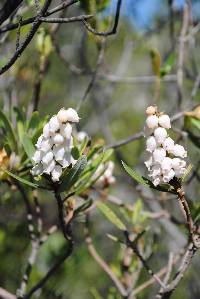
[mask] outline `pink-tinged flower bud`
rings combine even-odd
[[[62,167],[58,165],[56,165],[52,171],[51,173],[52,179],[53,182],[58,181],[59,181],[59,179],[62,173]]]
[[[164,149],[170,153],[173,153],[174,145],[174,140],[173,142],[172,138],[168,137],[164,140],[163,147]]]
[[[153,158],[156,163],[161,163],[166,156],[166,151],[162,148],[157,148],[153,153]]]
[[[64,137],[60,134],[55,134],[52,138],[54,144],[59,145],[57,144],[62,144],[64,141]]]
[[[59,121],[59,122],[64,123],[68,121],[68,114],[66,109],[63,108],[58,112],[57,117]]]
[[[70,108],[66,110],[67,114],[67,120],[70,122],[78,123],[79,121],[79,117],[77,112],[75,112],[77,111],[71,108]]]
[[[182,145],[176,144],[175,145],[173,151],[174,156],[175,156],[183,158],[187,157],[187,152]]]
[[[54,133],[60,129],[60,124],[58,120],[57,116],[54,116],[50,119],[49,124],[49,128],[51,133]]]
[[[146,120],[146,124],[148,128],[153,129],[157,127],[158,125],[158,117],[155,115],[152,115],[148,116]]]
[[[170,119],[168,115],[162,115],[160,116],[158,122],[159,120],[159,125],[164,128],[167,129],[171,128],[171,124]]]
[[[157,111],[157,107],[153,106],[149,106],[148,108],[147,106],[146,113],[148,115],[152,115],[156,113]]]
[[[156,140],[158,144],[163,144],[164,142],[167,137],[167,133],[166,129],[159,127],[155,129],[154,134]]]
[[[157,145],[155,137],[152,136],[148,138],[146,142],[146,151],[151,152],[152,152],[156,149]]]
[[[53,159],[53,153],[54,152],[50,151],[48,152],[43,156],[42,161],[44,164],[49,164]]]

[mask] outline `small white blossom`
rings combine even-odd
[[[40,163],[36,165],[32,168],[31,172],[33,176],[37,176],[42,174],[43,172],[43,167],[42,163]]]
[[[79,122],[79,117],[77,112],[75,112],[77,111],[71,108],[70,108],[66,110],[67,117],[67,121],[76,123]]]
[[[50,136],[50,127],[48,122],[44,127],[43,130],[43,136],[47,138]]]
[[[77,133],[77,140],[80,144],[81,143],[85,140],[84,139],[88,137],[88,134],[86,133],[87,132],[81,131]]]
[[[148,116],[146,120],[146,124],[148,128],[153,129],[157,127],[158,125],[158,117],[155,115],[152,115]]]
[[[43,152],[45,153],[49,151],[50,150],[52,146],[52,142],[51,139],[43,139],[43,141],[42,141],[39,149]]]
[[[155,150],[153,153],[153,158],[156,163],[161,163],[162,161],[166,156],[166,151],[162,148],[161,147],[156,149]]]
[[[33,162],[36,164],[40,162],[42,158],[42,152],[40,150],[36,150],[33,157],[32,158]]]
[[[54,152],[50,151],[46,153],[45,154],[42,159],[42,161],[44,164],[48,164],[52,161],[53,157],[53,153]]]
[[[66,149],[65,149],[64,145],[54,145],[53,149],[53,153],[56,161],[58,161],[58,162],[63,160]]]
[[[64,142],[64,138],[61,134],[57,133],[58,134],[55,134],[52,138],[53,143],[57,145],[62,144]]]
[[[164,149],[170,153],[173,153],[174,147],[174,142],[172,138],[168,137],[164,140],[163,147]]]
[[[172,159],[168,157],[166,157],[162,160],[161,164],[161,168],[164,174],[165,173],[166,173],[170,171],[172,167]]]
[[[153,165],[153,160],[152,155],[148,160],[143,163],[146,165],[146,166],[148,170],[149,171],[150,171]]]
[[[59,120],[58,120],[57,116],[54,116],[50,119],[49,124],[49,128],[51,133],[54,133],[59,130],[60,126]]]
[[[171,124],[170,119],[168,115],[163,115],[159,116],[159,117],[158,121],[160,126],[166,129],[167,129],[171,128]]]
[[[181,178],[184,174],[186,170],[186,168],[182,167],[178,169],[175,169],[175,175],[177,178]]]
[[[50,174],[53,170],[54,169],[56,164],[54,160],[51,160],[49,164],[43,164],[44,169],[43,172],[47,174]]]
[[[72,134],[72,128],[71,124],[68,123],[64,125],[63,124],[60,131],[62,136],[66,138],[66,139],[70,139]]]
[[[152,136],[148,138],[146,142],[146,149],[148,152],[152,152],[156,149],[157,145],[155,137]]]
[[[35,143],[36,148],[40,148],[44,139],[44,137],[42,134],[38,139],[36,145]]]
[[[58,120],[62,123],[64,123],[68,121],[67,116],[68,116],[67,109],[66,111],[63,107],[58,113],[57,116]]]
[[[163,144],[164,142],[167,137],[167,133],[166,129],[159,127],[155,129],[154,134],[156,140],[158,144]]]
[[[54,182],[59,181],[59,179],[62,173],[62,167],[58,165],[56,165],[52,171],[51,173],[52,175],[52,179]]]
[[[166,183],[170,182],[173,178],[175,175],[175,173],[173,169],[170,169],[163,177],[163,182]]]
[[[176,144],[175,145],[173,150],[173,154],[178,157],[184,158],[187,157],[187,152],[182,145]]]
[[[154,186],[158,186],[162,181],[162,177],[161,176],[157,176],[159,177],[156,177],[153,181]]]
[[[161,171],[160,165],[156,164],[158,165],[153,165],[150,173],[149,176],[154,178],[161,175],[162,173],[162,169]]]

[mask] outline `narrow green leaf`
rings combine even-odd
[[[14,174],[7,170],[4,170],[5,174],[6,173],[13,178],[22,183],[29,186],[30,187],[36,188],[40,187],[39,185],[28,181],[28,180],[22,178]]]
[[[24,125],[25,121],[24,117],[21,111],[16,107],[13,108],[13,109],[16,115],[17,126],[19,138],[21,143],[22,140],[22,137],[25,131]]]
[[[62,181],[58,189],[58,193],[59,191],[60,193],[65,191],[69,191],[72,186],[76,183],[87,164],[87,160],[86,156],[82,156],[76,163],[72,169],[62,178]]]
[[[27,133],[23,134],[21,141],[23,146],[24,150],[26,153],[29,159],[31,160],[31,158],[32,158],[35,151],[35,149],[30,138],[25,134]]]
[[[39,115],[38,111],[34,111],[31,116],[31,118],[28,124],[28,130],[32,129],[35,130],[38,126],[40,121],[39,116]]]
[[[96,206],[109,221],[113,224],[119,229],[125,231],[126,229],[125,225],[123,223],[118,217],[108,206],[103,203],[99,201],[97,201],[96,204]]]
[[[182,182],[185,182],[186,179],[190,173],[193,167],[193,165],[191,164],[189,164],[182,178],[181,179]]]
[[[141,176],[134,170],[127,165],[122,161],[122,164],[125,170],[134,180],[140,184],[150,187],[152,185],[153,185],[149,180]]]
[[[12,125],[7,117],[1,109],[0,112],[0,119],[2,122],[4,126],[6,133],[7,137],[8,135],[8,140],[11,146],[14,151],[17,151],[17,141]]]
[[[159,186],[155,187],[152,182],[145,177],[141,176],[134,170],[127,165],[122,160],[122,164],[126,172],[138,183],[148,187],[159,191],[166,192],[174,194],[176,194],[176,193],[169,184]]]

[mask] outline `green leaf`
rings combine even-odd
[[[134,180],[140,184],[150,187],[154,186],[153,185],[148,179],[141,176],[134,170],[127,165],[122,161],[122,164],[125,170]]]
[[[35,150],[35,149],[30,138],[28,137],[26,133],[24,134],[23,135],[21,141],[24,149],[29,159],[31,160],[34,154]]]
[[[182,182],[185,182],[186,180],[186,179],[190,173],[193,167],[193,165],[191,164],[189,164],[182,178],[181,179]]]
[[[69,191],[72,186],[76,183],[86,166],[87,164],[87,160],[86,156],[82,156],[76,163],[72,169],[62,178],[62,181],[58,189],[59,194],[60,193],[65,191]]]
[[[90,199],[88,200],[83,204],[77,208],[74,212],[74,215],[76,215],[84,211],[90,207],[92,205],[93,201],[94,200]]]
[[[76,146],[72,148],[71,153],[73,157],[75,160],[79,159],[80,155],[78,147],[76,147]]]
[[[29,129],[35,130],[38,126],[40,121],[39,116],[39,115],[38,111],[34,111],[31,116],[31,118],[28,124],[28,130],[31,130]]]
[[[12,126],[9,120],[2,110],[0,110],[0,119],[2,122],[4,126],[6,132],[7,138],[8,136],[8,141],[11,146],[12,150],[16,151],[17,153],[17,140]]]
[[[13,109],[16,115],[17,126],[19,138],[21,143],[22,140],[22,137],[25,131],[24,124],[25,122],[24,117],[21,111],[16,107],[13,108]]]
[[[166,192],[174,194],[176,194],[176,193],[169,184],[167,184],[155,187],[151,181],[144,177],[139,175],[136,171],[131,168],[122,161],[122,164],[126,172],[138,183],[148,187],[159,191]]]
[[[14,174],[7,170],[4,170],[5,174],[6,173],[13,178],[18,181],[24,184],[29,186],[30,187],[36,188],[40,187],[39,185],[28,181],[28,180],[22,178]]]
[[[96,204],[96,206],[109,221],[113,224],[119,229],[125,231],[126,229],[125,225],[123,223],[113,211],[106,205],[100,201],[97,201]]]

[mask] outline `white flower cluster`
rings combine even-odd
[[[148,137],[146,141],[146,152],[150,153],[150,157],[145,163],[146,166],[149,172],[149,176],[152,180],[155,187],[161,183],[169,183],[174,177],[181,178],[185,172],[186,168],[186,163],[183,159],[187,157],[187,153],[183,146],[174,143],[173,139],[168,136],[167,129],[171,128],[171,125],[169,116],[165,114],[157,112],[157,107],[149,106],[146,111],[147,116],[146,123],[146,132],[148,132]]]
[[[114,176],[113,177],[114,163],[113,161],[109,161],[105,163],[101,163],[98,167],[93,177],[93,179],[97,179],[95,178],[99,177],[95,184],[96,184],[96,186],[102,187],[106,185],[106,186],[115,183],[116,180]],[[100,176],[101,172],[103,174]],[[105,168],[105,172],[104,170]]]
[[[35,165],[32,169],[31,173],[35,176],[41,175],[43,173],[51,175],[52,181],[58,181],[62,173],[62,168],[67,168],[70,164],[74,165],[76,161],[72,158],[71,151],[73,147],[72,127],[72,123],[79,123],[79,117],[77,113],[73,108],[66,109],[62,108],[56,115],[55,114],[43,128],[43,133],[38,139],[36,145],[37,150],[35,152],[32,160]]]

